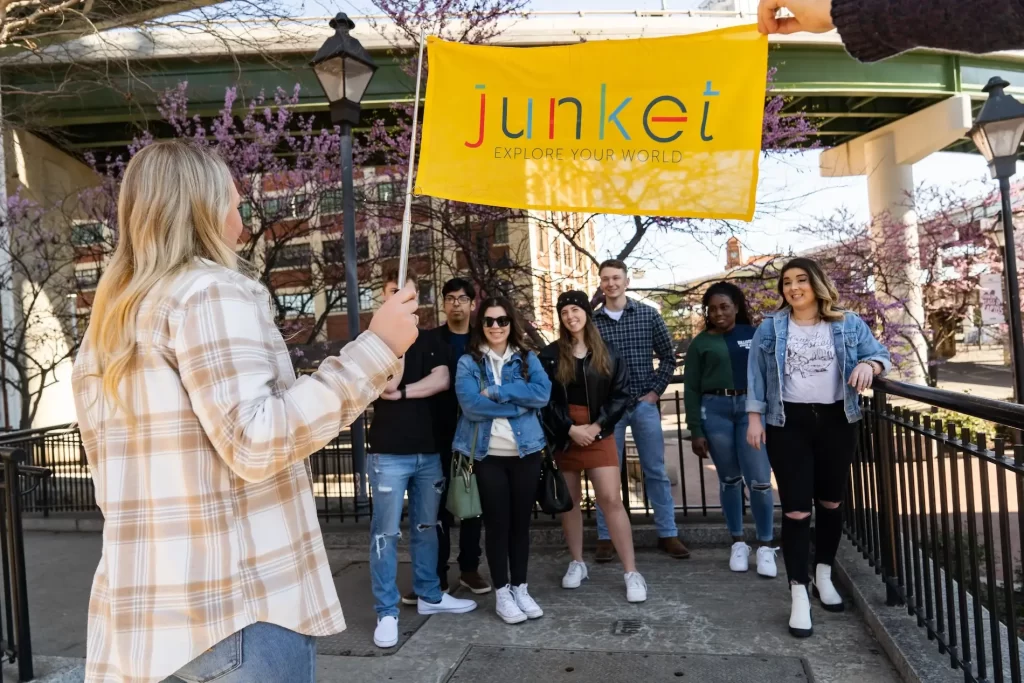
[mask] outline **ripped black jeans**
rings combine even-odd
[[[427,602],[436,603],[441,600],[440,582],[437,573],[438,540],[436,531],[438,510],[445,481],[438,453],[413,455],[370,454],[369,459],[369,478],[373,500],[373,512],[371,524],[370,565],[372,588],[378,617],[399,615],[400,595],[396,585],[397,563],[397,543],[401,536],[400,524],[406,490],[409,498],[410,549],[413,571],[413,591]]]

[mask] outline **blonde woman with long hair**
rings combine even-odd
[[[831,568],[841,539],[842,505],[859,433],[856,423],[862,418],[858,394],[869,387],[874,377],[890,368],[890,355],[857,314],[839,308],[838,289],[817,263],[809,258],[794,258],[783,267],[778,282],[781,308],[761,322],[751,341],[747,378],[748,444],[756,449],[767,446],[767,455],[778,484],[783,513],[782,550],[791,589],[791,613],[788,627],[792,635],[800,638],[812,636],[808,568],[812,503],[815,511],[815,564],[814,591],[824,610],[842,612],[845,604],[831,581]]]
[[[97,289],[89,327],[75,363],[73,380],[78,418],[98,501],[105,518],[102,557],[94,578],[89,611],[86,682],[216,681],[225,683],[314,681],[316,648],[312,637],[340,632],[345,626],[321,537],[305,459],[332,440],[380,394],[416,335],[415,298],[411,288],[392,298],[375,314],[369,330],[311,375],[296,379],[283,339],[274,324],[267,289],[243,273],[233,250],[242,231],[238,194],[226,164],[211,150],[179,142],[157,142],[140,151],[126,167],[118,201],[118,245]]]

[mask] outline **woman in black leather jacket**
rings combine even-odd
[[[592,309],[586,294],[578,291],[568,291],[559,296],[557,306],[560,322],[559,339],[540,352],[540,360],[552,381],[551,400],[543,412],[545,430],[559,466],[563,471],[574,503],[572,510],[561,515],[562,527],[573,559],[562,581],[563,588],[576,589],[588,576],[588,569],[582,558],[581,471],[587,471],[599,505],[604,512],[611,538],[624,566],[628,602],[643,602],[646,598],[646,583],[636,570],[630,522],[621,500],[619,460],[613,430],[629,405],[628,370],[625,360],[602,340],[592,320]]]

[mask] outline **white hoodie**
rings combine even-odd
[[[487,456],[512,457],[519,457],[519,452],[514,433],[508,420],[504,418],[495,418],[492,422],[490,439]],[[496,385],[501,386],[503,365],[511,359],[513,353],[511,345],[507,345],[504,355],[500,356],[489,347],[486,348],[485,358],[490,366]]]

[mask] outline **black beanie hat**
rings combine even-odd
[[[569,305],[574,305],[584,310],[588,318],[592,318],[593,310],[589,299],[584,292],[576,290],[570,290],[559,295],[556,306],[559,317],[563,308]]]

